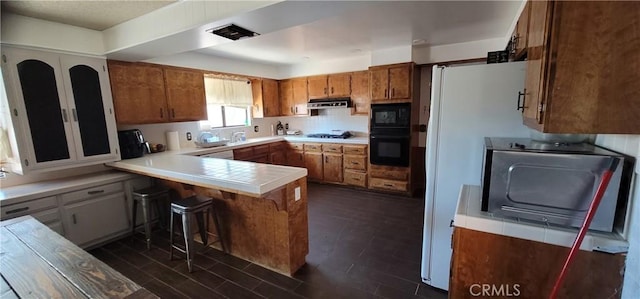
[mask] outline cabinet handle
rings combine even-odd
[[[163,108],[160,108],[160,118],[164,118]]]
[[[387,98],[388,96],[388,91],[386,88],[384,91],[384,97]]]
[[[517,46],[519,38],[520,40],[519,34],[515,34],[517,35],[513,35],[511,39],[511,54],[516,54]]]
[[[325,156],[325,163],[326,163],[330,162],[328,160],[328,158],[329,157]]]
[[[391,98],[392,96],[392,99],[395,95],[395,88],[392,88]]]
[[[103,190],[90,190],[92,191],[88,191],[89,196],[90,195],[93,195],[102,193],[106,192]]]
[[[172,118],[173,118],[177,117],[175,115],[175,110],[173,107],[171,110],[172,114]]]
[[[292,107],[290,107],[290,110],[293,115],[294,112],[294,108]]]
[[[62,109],[63,115],[63,120],[64,122],[68,122],[68,117],[66,109]]]
[[[78,122],[78,118],[76,109],[74,108],[73,107],[72,112],[73,120],[76,122]]]
[[[454,221],[452,218],[450,221],[449,227],[453,227],[454,225]]]
[[[295,110],[296,115],[298,112],[298,108],[296,105]]]
[[[334,94],[334,87],[331,87],[331,94]]]
[[[516,111],[517,110],[521,110],[523,114],[525,106],[524,105],[525,99],[525,95],[526,89],[525,92],[518,92],[517,107]]]
[[[322,93],[327,94],[327,89],[325,86],[324,91],[324,92]]]
[[[359,165],[359,163],[354,161],[352,161],[351,164]]]
[[[356,181],[360,181],[360,179],[358,178],[351,178]]]
[[[29,210],[29,207],[21,207],[23,208],[19,208],[7,211],[8,212],[5,212],[6,215],[25,211]]]
[[[72,214],[72,220],[73,224],[77,224],[77,222],[76,215],[74,214]]]
[[[383,183],[384,186],[389,187],[394,187],[392,186],[394,185],[390,184],[385,183],[384,185]]]

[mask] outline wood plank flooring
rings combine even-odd
[[[168,234],[158,231],[154,233],[151,250],[146,251],[146,246],[140,234],[133,241],[127,237],[89,252],[145,288],[164,298],[387,298],[447,298],[446,292],[432,288],[422,283],[420,277],[421,247],[424,205],[423,199],[375,193],[336,186],[310,183],[308,187],[310,251],[306,259],[307,263],[292,277],[285,276],[213,249],[208,249],[194,258],[194,273],[189,273],[183,256],[174,252],[174,260],[168,260]]]

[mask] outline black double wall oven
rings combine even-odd
[[[405,167],[409,166],[410,146],[410,103],[396,103],[392,104],[371,104],[370,141],[370,164],[379,165],[396,166]]]

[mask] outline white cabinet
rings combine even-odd
[[[64,236],[64,232],[59,212],[57,199],[56,196],[51,196],[5,206],[1,206],[1,215],[0,220],[5,220],[22,216],[28,215],[32,216],[59,234]]]
[[[80,247],[85,247],[90,246],[111,236],[126,232],[130,230],[129,212],[128,205],[123,182],[109,184],[63,194],[61,195],[63,222],[65,233],[65,237]]]
[[[70,55],[8,47],[2,47],[2,69],[8,96],[8,107],[12,120],[14,132],[10,134],[17,146],[17,160],[11,170],[23,174],[30,171],[54,170],[119,160],[117,135],[109,80],[105,59]]]

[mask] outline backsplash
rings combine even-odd
[[[245,127],[236,127],[213,129],[201,128],[199,121],[190,122],[169,123],[153,124],[129,125],[118,125],[118,130],[137,129],[141,130],[146,140],[150,143],[158,143],[167,144],[165,133],[171,131],[177,131],[181,148],[195,147],[193,141],[197,140],[200,131],[205,130],[213,132],[222,138],[230,138],[234,132],[244,131],[247,138],[253,138],[271,136],[271,126],[275,127],[278,121],[281,121],[283,125],[289,123],[289,130],[301,130],[302,134],[319,133],[327,133],[333,130],[346,130],[350,131],[357,136],[368,136],[368,116],[350,114],[350,109],[328,109],[324,110],[320,110],[318,116],[300,116],[278,117],[271,117],[259,119],[253,119],[251,126]],[[191,132],[193,140],[187,140],[187,132]],[[253,132],[256,125],[258,128],[258,132]]]
[[[626,268],[622,293],[622,298],[635,298],[640,291],[640,191],[636,187],[640,182],[638,168],[638,158],[640,158],[640,135],[621,135],[599,134],[595,140],[596,144],[618,152],[636,157],[636,171],[630,198],[629,208],[631,212],[629,213],[630,217],[628,224],[627,236],[630,247],[628,251],[626,263]]]

